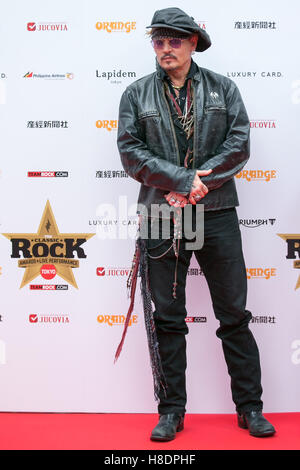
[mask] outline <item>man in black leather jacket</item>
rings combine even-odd
[[[216,334],[221,340],[231,382],[232,395],[237,411],[238,425],[257,437],[274,435],[275,429],[262,415],[260,360],[256,343],[248,325],[253,315],[245,309],[247,288],[246,270],[242,251],[241,236],[235,207],[239,205],[234,178],[249,159],[249,119],[237,86],[227,78],[197,65],[191,58],[192,53],[205,51],[211,44],[209,36],[188,15],[178,8],[167,8],[156,12],[149,27],[156,57],[157,71],[132,83],[122,95],[119,112],[118,145],[123,167],[128,174],[141,184],[138,201],[150,229],[153,224],[152,208],[168,204],[168,208],[185,208],[190,204],[193,210],[192,226],[195,220],[195,211],[198,204],[204,205],[204,245],[194,252],[208,283],[215,314],[221,325]],[[146,239],[149,281],[152,299],[155,305],[154,320],[165,387],[161,385],[158,394],[160,420],[151,435],[151,439],[164,441],[174,439],[176,432],[183,429],[186,400],[185,378],[186,360],[186,335],[188,331],[186,324],[185,293],[187,271],[193,251],[185,249],[184,234],[177,246],[173,244],[176,222],[173,217],[173,239],[163,237],[161,230],[159,239],[151,238]],[[170,217],[167,212],[160,213],[159,218]],[[172,291],[172,277],[175,269],[175,280]]]

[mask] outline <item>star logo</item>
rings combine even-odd
[[[82,247],[85,242],[96,234],[94,233],[60,233],[49,201],[47,201],[37,233],[8,233],[2,234],[12,242],[12,251],[11,258],[23,258],[18,260],[18,267],[25,269],[20,289],[40,275],[42,269],[44,265],[54,265],[57,274],[74,287],[78,288],[72,269],[79,267],[79,260],[75,258],[75,252],[78,258],[82,259],[87,257]]]
[[[295,269],[300,269],[300,259],[295,261],[297,252],[298,258],[300,258],[300,234],[277,234],[277,235],[287,242],[287,253],[286,258],[289,259],[293,259],[295,260],[293,265]],[[296,285],[295,290],[299,288],[300,288],[300,274],[299,276]]]

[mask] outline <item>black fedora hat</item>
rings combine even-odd
[[[170,29],[184,33],[191,34],[198,34],[198,41],[196,51],[203,52],[211,46],[211,41],[209,35],[203,29],[198,26],[193,17],[188,16],[185,12],[178,8],[175,7],[171,7],[160,10],[157,10],[154,14],[151,25],[147,26],[147,28],[161,28]]]

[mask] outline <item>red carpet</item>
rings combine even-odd
[[[0,413],[0,450],[135,450],[228,450],[300,450],[300,413],[287,413],[265,414],[266,418],[270,420],[277,430],[275,436],[267,438],[252,438],[247,431],[237,427],[235,415],[187,415],[185,421],[185,430],[179,433],[174,441],[163,443],[156,443],[149,440],[150,432],[157,422],[157,415],[149,414],[66,414],[20,413]]]

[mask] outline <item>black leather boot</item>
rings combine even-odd
[[[160,415],[159,423],[157,425],[153,430],[150,439],[156,441],[170,441],[174,439],[176,435],[176,432],[182,431],[184,427],[184,415],[174,413],[168,414]]]
[[[244,429],[248,429],[250,434],[251,435],[257,437],[263,437],[272,436],[276,431],[272,424],[265,419],[261,411],[251,411],[247,412],[238,413],[237,416],[238,422],[238,426]]]

